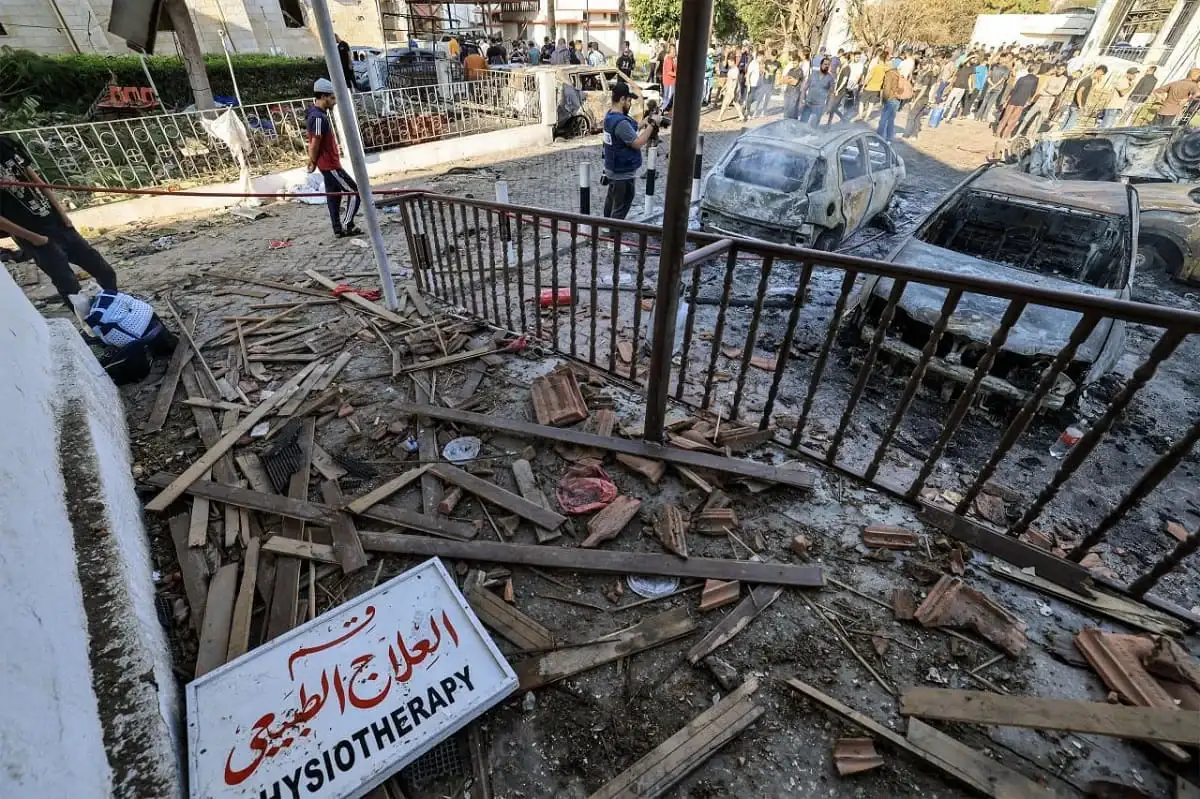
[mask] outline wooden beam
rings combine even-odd
[[[348,474],[348,471],[335,460],[330,454],[317,444],[314,443],[313,452],[313,466],[325,479],[335,481]]]
[[[203,497],[194,497],[190,513],[188,539],[188,546],[193,548],[206,546],[210,511],[210,501]],[[211,468],[204,474],[204,479],[210,480],[212,476]]]
[[[254,491],[270,495],[274,495],[274,488],[258,454],[249,454],[236,456],[235,461]]]
[[[331,527],[337,523],[338,509],[317,503],[297,500],[282,496],[208,481],[197,481],[186,489],[187,493],[253,510]],[[478,533],[472,524],[431,517],[409,510],[380,505],[360,515],[384,523],[450,539],[471,539]],[[164,486],[178,478],[170,473],[158,473],[147,480],[151,485]]]
[[[333,552],[344,573],[349,573],[366,565],[367,559],[352,518],[346,513],[338,512],[336,521],[330,526]],[[327,504],[335,508],[340,507],[344,504],[344,499],[336,479],[328,479],[321,484],[322,497]],[[314,456],[318,449],[314,444]]]
[[[241,412],[245,412],[253,409],[245,404],[195,397],[189,397],[182,400],[183,404],[190,406],[205,408],[212,410],[235,410]]]
[[[529,461],[524,459],[517,459],[511,464],[511,468],[521,494],[525,499],[549,511],[553,511],[553,507],[543,492],[538,486]],[[561,537],[561,533],[535,525],[535,532],[539,543],[545,543]]]
[[[161,512],[186,491],[189,485],[195,482],[260,421],[277,407],[290,398],[313,367],[309,365],[299,371],[272,396],[260,404],[216,444],[207,451],[170,485],[144,506],[147,511]]]
[[[685,560],[673,555],[512,544],[487,541],[456,541],[384,532],[359,532],[365,550],[427,557],[435,556],[485,562],[504,563],[590,572],[708,578],[809,588],[821,588],[825,581],[821,567],[691,557]]]
[[[209,586],[203,623],[200,634],[198,652],[195,667],[195,677],[200,677],[225,663],[228,653],[231,620],[237,587],[238,563],[231,563],[222,567],[214,576]]]
[[[418,453],[421,460],[430,464],[440,459],[436,428],[428,417],[417,417],[418,436]],[[444,487],[439,479],[426,471],[421,477],[422,505],[425,514],[431,517],[437,515],[437,509],[444,497],[443,491]],[[415,373],[411,375],[414,386],[414,396],[418,403],[427,403],[431,401],[429,393],[432,387],[429,372],[419,376]]]
[[[988,692],[917,687],[905,690],[901,697],[901,714],[940,720],[1097,734],[1132,740],[1189,744],[1200,742],[1200,712],[1180,709],[1134,707],[1098,702],[1001,695]]]
[[[222,434],[211,409],[202,407],[192,407],[191,411],[196,424],[199,437],[206,448],[211,448],[221,440]],[[215,479],[221,483],[234,484],[237,478],[231,457],[223,456],[217,460],[212,469]],[[181,381],[186,394],[191,398],[202,397],[199,376],[189,363],[182,372]]]
[[[752,677],[719,702],[697,716],[681,729],[589,797],[589,799],[619,799],[660,796],[746,728],[765,712],[766,708],[754,703],[752,697],[759,687],[758,679]]]
[[[695,452],[648,442],[593,435],[569,428],[562,428],[540,425],[526,421],[413,403],[398,403],[396,412],[414,414],[449,422],[600,449],[606,451],[665,461],[676,464],[726,473],[807,490],[812,488],[814,481],[812,473],[799,469],[784,469],[749,460],[729,458],[701,452]]]
[[[249,540],[243,560],[243,570],[241,583],[233,611],[226,662],[245,654],[249,648],[250,627],[253,613],[254,595],[257,578],[261,538],[255,537]]]
[[[172,356],[156,397],[155,403],[149,416],[141,428],[141,434],[154,433],[160,431],[164,425],[172,404],[183,368],[193,356],[194,352],[186,339],[180,339]],[[198,313],[193,311],[189,327],[190,330],[194,330]]]
[[[430,465],[430,471],[444,481],[455,485],[491,503],[520,516],[542,527],[552,530],[556,529],[566,521],[566,517],[530,501],[519,495],[509,491],[447,463],[438,463]]]
[[[949,764],[962,774],[969,775],[973,782],[987,785],[986,794],[997,799],[1055,799],[1058,794],[951,737],[914,718],[910,719],[907,732],[907,740],[929,755]]]
[[[299,558],[292,556],[276,557],[274,591],[265,627],[264,640],[271,640],[294,628],[297,623],[297,607],[301,562]],[[315,434],[315,419],[309,418],[304,421],[298,441],[301,452],[301,464],[289,481],[288,498],[297,501],[307,501],[311,464],[311,452]],[[293,517],[284,517],[281,536],[298,541],[304,538],[304,521]]]
[[[1002,799],[1021,799],[1025,798],[1056,799],[1056,794],[994,761],[989,761],[998,771],[994,774],[982,774],[963,758],[946,758],[946,752],[935,752],[925,749],[919,741],[907,739],[889,728],[796,678],[790,678],[785,681],[789,687],[817,702],[877,737],[958,779],[986,796]],[[995,778],[1004,774],[1016,780],[1028,783],[1030,793],[1013,793],[1006,788],[996,791]],[[983,758],[965,746],[960,744],[961,748]],[[920,720],[912,719],[909,725],[916,724],[921,725]],[[927,740],[928,736],[918,736]]]
[[[522,650],[546,650],[554,647],[556,641],[548,629],[483,587],[483,572],[476,571],[468,574],[464,587],[465,598],[483,623]]]
[[[574,647],[559,649],[525,659],[515,668],[519,681],[519,688],[524,691],[533,690],[605,664],[669,642],[693,632],[697,625],[688,615],[686,607],[679,607],[647,619],[615,636]]]
[[[261,278],[233,273],[220,270],[210,270],[206,273],[206,277],[214,277],[248,283],[274,289],[313,296],[326,300],[330,299],[328,292],[293,285]]]
[[[488,346],[465,352],[456,353],[432,360],[417,363],[401,367],[398,373],[406,373],[441,367],[481,357],[497,351],[493,344]]]
[[[270,537],[262,546],[263,551],[270,552],[274,554],[334,564],[338,563],[333,547],[329,545],[294,539],[282,536],[276,535]]]
[[[181,513],[170,518],[169,529],[179,563],[185,592],[190,612],[190,622],[194,630],[200,631],[204,614],[207,597],[210,572],[203,550],[193,550],[188,546],[189,524],[189,513]]]
[[[338,295],[338,299],[345,300],[374,315],[398,325],[405,325],[409,324],[408,320],[373,302],[353,292],[349,292]],[[331,291],[337,288],[336,283],[315,270],[305,270],[305,274],[313,280]]]
[[[360,515],[391,496],[419,478],[428,470],[430,463],[405,472],[364,495],[351,501],[346,507],[347,511]]]
[[[687,660],[694,665],[738,634],[764,610],[780,597],[783,590],[782,586],[761,585],[749,592],[748,596],[742,600],[736,608],[722,619],[705,637],[688,651]]]

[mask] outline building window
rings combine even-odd
[[[1164,43],[1165,47],[1175,47],[1178,43],[1182,36],[1196,10],[1198,4],[1197,0],[1184,0],[1181,10],[1174,24],[1168,33]]]
[[[286,27],[293,28],[301,28],[305,27],[303,9],[300,0],[279,0],[280,7]]]

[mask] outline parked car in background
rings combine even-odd
[[[860,128],[814,130],[809,124],[793,120],[780,120],[742,134],[705,177],[701,188],[700,217],[702,228],[723,234],[762,239],[780,243],[830,250],[887,208],[899,183],[906,176],[904,162],[883,139]]]
[[[1090,296],[1129,299],[1133,282],[1139,212],[1137,191],[1133,187],[1109,182],[1059,181],[1032,176],[1012,166],[978,169],[943,201],[887,259],[894,262],[955,274],[996,279]],[[1046,368],[1066,344],[1081,313],[1031,303],[1009,333],[980,389],[1018,401],[1025,401]],[[1007,299],[965,292],[951,316],[926,374],[963,384],[970,379],[1008,305]],[[1042,404],[1055,410],[1073,402],[1081,388],[1111,371],[1125,348],[1125,322],[1105,317],[1081,346]],[[927,342],[948,290],[910,281],[903,292],[881,346],[883,351],[915,364]],[[877,276],[866,279],[856,300],[855,322],[865,340],[873,337],[894,281]]]
[[[1117,128],[1049,134],[1036,141],[1020,160],[1020,168],[1034,175],[1067,180],[1127,182],[1137,185],[1141,212],[1139,251],[1144,272],[1162,271],[1183,281],[1200,285],[1200,129],[1183,128]]]

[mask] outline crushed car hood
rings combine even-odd
[[[1010,281],[1025,285],[1103,297],[1120,297],[1119,290],[1105,289],[1029,272],[983,260],[910,239],[891,260],[906,265],[918,266],[960,275]],[[1025,356],[1054,356],[1066,345],[1073,329],[1082,317],[1081,313],[1040,305],[1029,304],[1008,335],[1003,350]],[[997,329],[1008,304],[1007,299],[964,292],[946,332],[985,344]],[[898,305],[913,319],[932,326],[936,321],[947,293],[947,289],[909,282]],[[1075,360],[1091,363],[1100,355],[1109,327],[1102,322],[1079,348]],[[892,280],[882,277],[874,289],[876,295],[886,297],[892,286]]]
[[[789,194],[767,188],[730,179],[714,172],[707,180],[701,200],[701,207],[716,210],[727,215],[757,222],[761,224],[773,224],[791,228],[799,227],[804,221],[805,216],[802,209],[797,203],[805,199],[805,194]]]

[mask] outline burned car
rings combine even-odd
[[[700,217],[702,228],[718,233],[833,251],[843,239],[886,210],[900,181],[906,176],[904,162],[882,138],[860,128],[814,130],[810,125],[794,120],[780,120],[742,134],[705,177],[701,190]]]
[[[1129,299],[1133,280],[1138,212],[1137,190],[1121,184],[1045,180],[1007,166],[979,169],[953,191],[889,257],[889,261],[967,276],[995,279],[1089,296]],[[1019,402],[1026,400],[1044,371],[1068,341],[1081,313],[1030,303],[1013,326],[980,389]],[[954,383],[968,382],[1008,306],[1007,299],[964,292],[952,315],[926,372]],[[1084,342],[1042,403],[1054,410],[1073,403],[1081,388],[1111,371],[1124,351],[1125,322],[1104,317]],[[901,296],[881,346],[885,352],[914,363],[918,361],[947,296],[946,289],[910,281]],[[855,320],[865,341],[872,338],[894,281],[876,276],[866,279],[856,300]]]
[[[1145,272],[1164,272],[1186,282],[1200,285],[1200,129],[1181,128],[1118,128],[1048,134],[1036,141],[1020,160],[1021,168],[1033,175],[1068,180],[1127,182],[1137,185],[1141,210],[1139,252]]]

